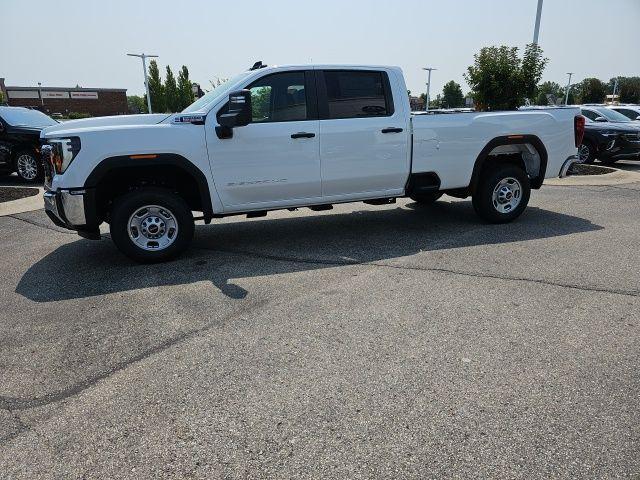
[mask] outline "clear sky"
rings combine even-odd
[[[481,46],[504,44],[522,47],[532,40],[537,0],[247,0],[241,1],[163,0],[0,0],[0,77],[5,77],[7,85],[31,85],[101,87],[127,88],[130,94],[138,94],[144,91],[140,60],[126,56],[126,52],[158,54],[160,67],[170,64],[176,74],[182,63],[188,66],[192,79],[207,88],[211,78],[233,76],[259,59],[268,64],[308,63],[364,63],[397,65],[403,68],[412,93],[424,92],[426,76],[421,67],[432,66],[438,69],[432,76],[432,94],[439,92],[447,81],[454,79],[467,88],[462,75]],[[566,72],[573,71],[575,81],[592,76],[607,80],[614,76],[640,75],[640,0],[544,0],[539,43],[550,60],[543,79],[566,83]]]

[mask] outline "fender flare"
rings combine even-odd
[[[540,188],[544,180],[546,172],[548,160],[548,153],[543,143],[540,138],[534,135],[510,135],[506,136],[495,137],[487,143],[478,156],[475,162],[470,184],[470,188],[473,190],[479,178],[480,173],[489,157],[490,152],[495,148],[503,145],[526,144],[531,144],[537,151],[540,157],[540,168],[538,176],[531,179],[531,188],[536,189]]]
[[[193,178],[198,186],[205,221],[208,222],[213,218],[213,210],[211,197],[208,183],[205,175],[200,168],[181,155],[170,153],[158,153],[152,158],[138,158],[132,159],[136,154],[109,157],[103,160],[94,168],[85,181],[84,187],[89,189],[97,187],[102,179],[110,172],[117,169],[153,167],[162,166],[172,166],[177,167],[183,170]]]

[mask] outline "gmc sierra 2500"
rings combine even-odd
[[[113,241],[122,252],[140,262],[162,261],[174,256],[188,247],[194,232],[193,210],[206,222],[229,215],[263,216],[270,210],[307,206],[314,210],[330,209],[333,203],[362,201],[380,205],[407,196],[420,203],[435,202],[443,193],[460,198],[471,196],[475,210],[486,222],[507,223],[520,215],[528,203],[531,189],[539,189],[545,178],[563,176],[575,158],[585,122],[577,108],[554,108],[545,110],[428,115],[411,113],[402,72],[397,67],[312,65],[267,67],[258,62],[253,68],[220,85],[180,113],[108,117],[70,121],[45,129],[41,136],[45,164],[45,210],[53,222],[89,238],[98,240],[100,223],[108,222]]]

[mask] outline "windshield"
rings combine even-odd
[[[0,107],[0,117],[7,123],[12,126],[39,127],[45,127],[57,124],[57,122],[42,112],[21,107]]]
[[[630,122],[630,119],[620,113],[610,109],[604,108],[594,108],[594,110],[604,117],[613,122]]]
[[[250,75],[251,72],[245,72],[219,85],[199,99],[182,111],[182,113],[186,113],[199,111],[204,107],[218,98],[228,93],[233,85]]]

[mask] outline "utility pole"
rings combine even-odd
[[[148,113],[150,114],[152,113],[151,100],[150,92],[149,88],[146,61],[147,58],[157,58],[159,55],[148,55],[143,53],[141,54],[133,54],[129,53],[126,55],[130,56],[137,57],[142,59],[142,63],[144,74],[144,80],[146,91],[147,100],[148,108]]]
[[[426,94],[425,111],[429,111],[430,97],[430,92],[431,76],[431,72],[438,69],[431,67],[425,67],[427,68],[423,68],[423,70],[428,71],[427,90]]]
[[[542,10],[543,0],[538,0],[537,11],[534,31],[533,42],[536,46],[539,42],[538,43],[541,17]]]
[[[571,86],[571,78],[573,74],[573,72],[567,72],[568,77],[568,81],[566,89],[565,98],[565,107],[568,103],[568,97]]]

